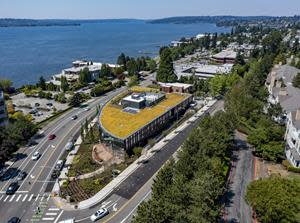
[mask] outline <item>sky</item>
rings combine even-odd
[[[300,14],[300,0],[0,0],[0,18],[16,18],[51,19],[55,18],[70,19],[97,19],[120,18],[133,18],[148,19],[161,18],[175,16],[190,16],[213,15],[265,15],[280,16]]]

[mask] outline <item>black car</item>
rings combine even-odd
[[[75,120],[79,117],[77,115],[73,115],[72,118],[72,120]]]
[[[10,184],[6,191],[7,196],[8,195],[11,195],[15,193],[19,187],[18,183],[16,182],[14,182]]]
[[[7,223],[20,223],[21,221],[21,219],[17,217],[14,217],[10,219]]]

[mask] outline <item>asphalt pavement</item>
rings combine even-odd
[[[42,129],[43,135],[38,139],[36,139],[37,145],[32,147],[26,147],[19,150],[17,155],[21,158],[11,165],[8,170],[15,174],[8,180],[0,182],[0,209],[1,223],[6,222],[12,217],[16,216],[22,219],[22,221],[41,222],[40,218],[42,206],[48,206],[48,202],[50,199],[50,195],[54,182],[50,180],[50,176],[55,165],[65,151],[64,148],[68,141],[74,138],[75,135],[79,132],[81,124],[96,114],[96,108],[99,104],[103,104],[119,93],[125,90],[125,87],[113,91],[104,96],[93,100],[87,105],[91,108],[88,112],[80,108],[75,108],[65,114]],[[28,175],[24,180],[19,182],[20,187],[14,195],[6,195],[5,192],[9,184],[16,181],[16,175],[21,171],[25,171]],[[32,154],[37,151],[40,153],[41,157],[36,161],[32,161],[31,158]],[[56,136],[55,140],[49,140],[48,138],[50,134],[55,134]],[[77,115],[79,119],[72,120],[72,115]],[[38,206],[40,211],[36,212]],[[48,219],[52,219],[53,217],[48,217]]]

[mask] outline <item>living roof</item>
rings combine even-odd
[[[166,99],[165,99],[152,107],[147,107],[143,109],[139,112],[135,114],[128,113],[123,111],[122,108],[112,104],[110,102],[102,109],[100,119],[101,124],[104,129],[114,136],[120,138],[125,138],[129,136],[153,120],[175,106],[180,103],[188,97],[187,95],[172,93],[166,95]]]

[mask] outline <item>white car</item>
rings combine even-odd
[[[35,161],[39,159],[41,155],[39,152],[35,152],[32,156],[32,158],[31,159]]]
[[[108,214],[109,212],[106,208],[102,208],[99,210],[94,214],[90,217],[91,221],[95,222],[96,221],[102,218]]]
[[[84,111],[89,111],[90,109],[90,107],[86,107],[85,106]]]

